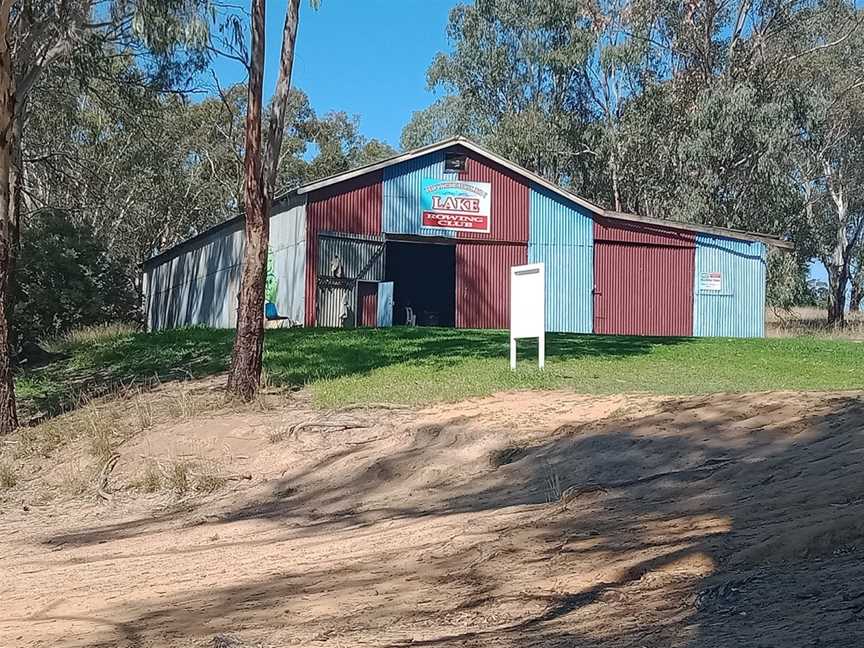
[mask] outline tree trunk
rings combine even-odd
[[[13,263],[14,232],[14,200],[10,190],[10,183],[13,173],[15,94],[11,51],[8,41],[9,17],[11,2],[5,1],[0,6],[0,435],[8,434],[18,426],[14,388],[10,339],[10,294]]]
[[[251,55],[249,70],[247,113],[245,127],[245,155],[244,159],[245,181],[244,197],[245,221],[245,253],[238,307],[237,326],[227,389],[243,400],[250,400],[258,390],[262,368],[264,309],[264,293],[267,249],[269,241],[269,228],[261,167],[261,142],[262,96],[265,42],[265,0],[252,0],[251,26],[252,30]]]
[[[864,273],[860,267],[854,274],[851,279],[851,288],[849,304],[849,309],[850,313],[856,312],[861,309],[862,300],[864,300]]]
[[[268,133],[263,171],[268,213],[273,198],[278,172],[278,161],[280,156],[284,130],[284,124],[291,84],[295,46],[299,17],[299,6],[300,0],[289,0],[286,12],[286,17],[283,30],[283,37],[278,80],[274,93],[268,126]]]
[[[829,284],[828,291],[828,323],[837,326],[843,326],[845,323],[846,289],[848,282],[848,266],[829,264],[827,267]]]
[[[253,37],[249,84],[249,103],[246,126],[246,193],[246,250],[244,270],[239,301],[237,330],[228,385],[229,390],[244,400],[252,398],[258,389],[262,369],[265,274],[269,241],[269,220],[276,182],[293,66],[294,52],[299,16],[299,0],[289,0],[284,26],[279,75],[271,106],[267,138],[262,167],[261,144],[261,85],[263,77],[264,42],[263,0],[253,0]]]

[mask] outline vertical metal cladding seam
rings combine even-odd
[[[341,182],[312,193],[307,200],[307,250],[305,308],[305,324],[313,327],[316,323],[316,270],[318,233],[324,231],[347,232],[357,234],[379,235],[381,231],[382,197],[382,173],[379,171]]]
[[[764,321],[766,274],[766,245],[760,242],[750,242],[700,234],[696,239],[694,279],[694,335],[717,337],[764,337]],[[700,289],[700,274],[717,272],[721,273],[721,289],[717,291]]]
[[[487,243],[479,242],[461,242],[456,245],[456,327],[461,328],[482,328],[503,329],[509,327],[510,291],[510,267],[527,263],[527,245],[519,243]]]

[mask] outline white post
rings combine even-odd
[[[545,365],[545,278],[544,265],[540,263],[511,267],[511,302],[510,325],[510,369],[516,369],[516,341],[521,338],[538,338],[538,364],[541,371]]]

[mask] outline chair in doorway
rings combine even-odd
[[[416,326],[416,316],[414,312],[412,307],[409,306],[405,307],[406,315],[406,326]]]

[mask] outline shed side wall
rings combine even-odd
[[[158,265],[146,268],[148,290],[146,319],[148,330],[158,330],[185,326],[202,325],[217,328],[229,328],[235,326],[237,300],[245,243],[241,221],[235,227],[220,230],[201,240],[198,244]]]
[[[694,287],[694,335],[720,337],[764,337],[764,324],[766,273],[766,246],[760,242],[748,242],[705,235],[699,235],[696,240]],[[705,290],[701,287],[700,274],[721,273],[721,290]]]

